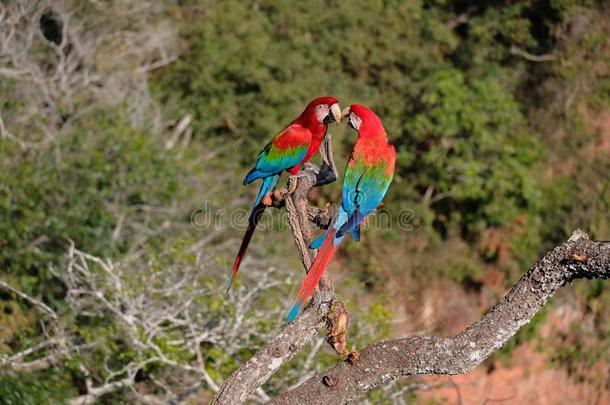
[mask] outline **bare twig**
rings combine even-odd
[[[175,146],[179,139],[182,134],[188,129],[190,124],[192,120],[192,116],[189,114],[185,114],[180,120],[177,124],[170,139],[165,143],[165,149],[171,149]]]
[[[555,60],[557,58],[551,54],[535,55],[528,52],[514,45],[512,45],[510,49],[511,54],[520,56],[529,61],[536,62],[546,62]]]
[[[14,141],[24,150],[42,148],[51,144],[69,130],[71,121],[97,109],[126,102],[130,123],[158,130],[165,127],[160,122],[159,114],[152,114],[156,103],[149,94],[147,76],[149,71],[174,61],[177,57],[175,43],[176,31],[163,17],[163,4],[149,0],[129,0],[108,4],[92,4],[94,12],[88,11],[81,2],[62,2],[47,0],[23,0],[16,2],[4,2],[0,11],[0,76],[10,79],[15,107],[6,112],[0,122],[0,137]]]
[[[103,396],[121,390],[132,394],[139,402],[157,404],[169,402],[177,404],[185,402],[203,388],[215,393],[221,389],[208,370],[216,365],[205,357],[205,344],[221,345],[230,356],[252,345],[252,339],[261,340],[254,325],[263,313],[252,309],[254,300],[265,290],[281,283],[274,277],[274,270],[267,268],[256,276],[257,283],[249,289],[239,288],[226,302],[226,306],[235,306],[235,317],[220,318],[206,308],[201,298],[212,294],[203,283],[200,268],[184,266],[179,268],[151,268],[148,263],[114,262],[80,251],[71,242],[66,269],[51,268],[51,272],[66,285],[66,318],[55,313],[43,303],[0,280],[0,287],[12,292],[53,318],[50,329],[43,332],[46,339],[10,356],[0,354],[0,366],[3,370],[31,372],[45,369],[71,358],[79,367],[86,391],[69,402],[73,404],[91,404]],[[75,314],[82,318],[105,316],[117,326],[117,332],[134,354],[132,359],[118,366],[111,358],[114,354],[105,350],[98,340],[83,342],[82,337],[70,335],[70,328],[61,329],[63,324]],[[148,378],[145,386],[136,383],[135,376],[150,365],[155,365],[155,371],[147,371]],[[259,386],[253,389],[260,401],[266,401],[270,398]],[[204,250],[209,239],[198,242],[198,247]],[[274,316],[279,317],[283,309],[278,309]],[[96,371],[101,367],[103,372]]]
[[[28,302],[45,314],[55,320],[57,319],[57,315],[55,311],[41,301],[34,298],[13,287],[4,281],[0,279],[0,286],[12,292],[16,295]]]
[[[468,23],[472,15],[476,10],[476,8],[477,7],[471,6],[464,12],[460,14],[446,23],[447,27],[452,30],[461,25],[464,24]]]

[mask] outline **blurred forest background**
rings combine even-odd
[[[224,282],[244,231],[230,214],[248,208],[257,190],[240,184],[263,144],[317,95],[337,95],[343,107],[355,102],[370,105],[381,116],[399,155],[397,174],[382,208],[391,215],[410,211],[409,226],[369,227],[360,243],[347,243],[328,273],[352,310],[351,343],[359,347],[384,337],[412,334],[453,334],[480,317],[534,261],[579,226],[595,239],[610,239],[610,4],[594,0],[480,1],[305,1],[1,0],[0,7],[0,404],[208,402],[224,379],[282,325],[285,312],[304,274],[285,223],[257,232],[235,291],[225,299]],[[440,403],[608,403],[610,399],[610,284],[595,279],[566,288],[503,349],[467,376],[410,378],[371,392],[363,402],[372,404]],[[261,402],[338,360],[320,337],[261,388],[251,401]],[[355,136],[346,126],[332,127],[336,160],[341,168]],[[340,182],[310,196],[319,205],[340,200]]]

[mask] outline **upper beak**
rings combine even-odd
[[[336,104],[332,104],[330,108],[330,112],[334,118],[337,123],[341,122],[342,116],[340,107],[337,102]]]
[[[344,118],[348,116],[350,112],[350,107],[346,107],[341,113],[342,118]]]

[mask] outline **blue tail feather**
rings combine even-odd
[[[287,316],[287,322],[291,322],[296,319],[299,314],[301,308],[303,303],[303,302],[299,300],[295,302],[295,303],[292,307]]]
[[[357,242],[360,241],[360,225],[356,226],[351,232],[353,240]]]
[[[311,243],[309,246],[310,249],[320,249],[328,232],[328,230],[327,230],[315,239]]]
[[[357,236],[353,233],[355,230],[359,237],[359,226],[362,221],[367,215],[367,214],[360,212],[359,209],[356,209],[352,216],[348,218],[346,222],[338,229],[337,233],[337,237],[341,237],[348,233],[352,232],[352,236]],[[360,238],[356,239],[357,240]]]
[[[272,191],[276,185],[279,179],[280,175],[274,175],[268,177],[263,180],[259,193],[253,207],[252,211],[254,212],[255,208],[257,207],[264,196]]]

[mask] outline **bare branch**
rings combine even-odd
[[[176,30],[163,16],[163,7],[161,3],[148,0],[115,2],[111,5],[91,3],[96,12],[89,12],[80,2],[60,2],[48,0],[24,0],[16,2],[4,2],[0,9],[0,76],[10,79],[16,106],[3,116],[0,125],[0,137],[16,142],[22,149],[43,148],[62,136],[70,128],[69,123],[99,108],[116,105],[124,101],[129,106],[127,118],[136,126],[145,126],[157,131],[164,126],[155,110],[156,103],[149,94],[147,78],[149,71],[170,63],[177,58]]]
[[[479,321],[452,337],[431,337],[421,336],[382,341],[368,346],[362,351],[358,362],[343,362],[316,375],[295,389],[287,391],[273,400],[271,404],[341,404],[359,398],[374,388],[404,376],[424,374],[462,374],[471,370],[501,347],[540,310],[558,289],[576,279],[587,278],[609,279],[610,275],[610,242],[592,242],[584,232],[577,229],[566,242],[549,252],[533,266],[493,308]]]
[[[464,24],[468,23],[472,15],[476,10],[476,7],[472,6],[465,11],[446,23],[447,27],[452,30],[461,25]]]
[[[11,356],[6,356],[0,355],[0,366],[8,366],[12,371],[21,372],[33,372],[46,369],[57,363],[66,356],[66,352],[59,350],[53,350],[44,356],[30,361],[23,361],[24,358],[37,352],[57,347],[64,344],[55,338],[52,338],[26,349]]]
[[[220,388],[208,370],[218,366],[219,359],[209,360],[204,353],[206,344],[221,345],[230,356],[252,345],[252,340],[260,341],[261,337],[256,331],[256,322],[263,315],[252,305],[263,290],[281,284],[272,268],[259,269],[256,275],[257,283],[251,288],[239,288],[224,302],[227,307],[233,307],[235,316],[218,319],[218,314],[210,310],[200,298],[215,294],[206,287],[206,276],[202,275],[199,267],[183,263],[174,268],[155,268],[146,260],[140,262],[127,260],[115,262],[80,251],[71,242],[66,269],[51,269],[52,273],[65,283],[67,289],[66,300],[68,314],[78,313],[80,317],[107,317],[117,325],[118,337],[130,347],[134,354],[132,359],[119,366],[112,359],[113,354],[96,340],[84,345],[81,339],[55,327],[47,342],[42,342],[8,358],[0,356],[0,364],[14,371],[32,371],[47,367],[78,352],[79,356],[73,359],[78,365],[87,390],[81,395],[70,400],[71,404],[90,404],[107,394],[118,391],[125,391],[140,402],[153,404],[168,403],[183,403],[203,389],[216,393]],[[148,374],[146,385],[136,384],[135,376],[148,366],[154,364],[156,371]],[[255,386],[254,390],[261,402],[270,399],[264,391]],[[25,363],[22,359],[41,352],[39,359]],[[197,243],[200,248],[211,248],[205,238]],[[278,308],[272,316],[279,317],[283,309]],[[99,372],[101,355],[104,359]]]
[[[105,384],[99,387],[91,388],[87,394],[74,398],[69,401],[70,405],[86,405],[94,403],[95,400],[101,396],[109,393],[114,392],[120,389],[133,385],[135,374],[133,374],[123,379]]]
[[[310,269],[314,256],[314,251],[308,248],[313,239],[312,232],[312,224],[326,228],[330,223],[331,211],[328,206],[323,211],[308,204],[307,195],[312,188],[322,186],[337,181],[337,172],[332,154],[332,134],[327,134],[321,146],[320,150],[323,160],[323,165],[319,168],[307,162],[305,169],[295,176],[289,179],[287,186],[274,192],[273,201],[274,206],[285,204],[292,233],[304,266],[306,270]],[[320,285],[328,285],[326,279]]]
[[[213,403],[218,404],[234,404],[244,402],[250,394],[267,381],[283,364],[291,359],[317,334],[317,330],[324,324],[323,318],[330,309],[330,302],[326,301],[322,305],[310,306],[293,322],[287,325],[277,334],[268,341],[264,347],[238,369],[224,384]]]
[[[556,59],[555,55],[550,54],[536,55],[530,53],[514,45],[512,45],[510,49],[511,54],[520,56],[529,61],[536,62],[543,62],[552,61]]]
[[[41,301],[34,298],[11,286],[3,280],[0,280],[0,286],[12,292],[16,295],[25,300],[41,311],[55,320],[57,319],[57,315],[55,311]]]

